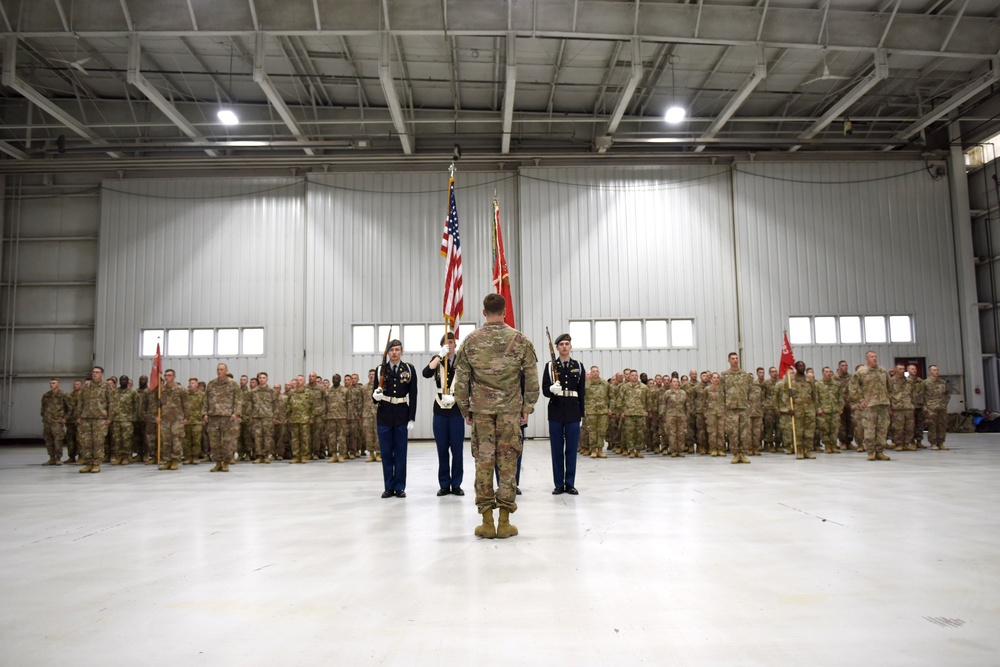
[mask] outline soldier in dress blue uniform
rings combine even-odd
[[[371,399],[377,403],[377,430],[382,460],[385,490],[381,498],[397,497],[405,498],[408,433],[414,426],[417,406],[417,373],[411,364],[401,361],[402,343],[396,338],[388,343],[385,363],[378,367],[375,380],[376,386]]]
[[[579,444],[581,420],[585,412],[585,373],[582,363],[569,357],[572,348],[570,335],[564,333],[557,337],[555,343],[560,358],[545,365],[542,382],[542,393],[549,398],[548,414],[554,485],[553,496],[564,492],[577,496],[578,492],[574,486]]]
[[[465,429],[465,420],[456,404],[450,389],[453,385],[456,340],[453,333],[450,332],[439,341],[442,346],[439,354],[434,356],[422,372],[424,378],[435,378],[437,389],[433,411],[433,430],[439,461],[438,473],[439,485],[438,497],[453,494],[459,496],[465,495],[461,487],[464,472],[463,463],[463,448]],[[444,385],[449,389],[446,393],[442,388],[442,376],[446,375]]]

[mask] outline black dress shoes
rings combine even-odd
[[[399,490],[400,491],[395,491],[395,497],[399,498],[403,498],[407,497],[405,491]]]
[[[445,496],[450,494],[451,493],[449,489],[442,489],[444,488],[440,489],[439,490],[436,495],[439,497]]]
[[[567,485],[563,488],[565,492],[571,495],[578,495],[579,493],[577,489],[573,486],[571,485]]]
[[[464,496],[465,492],[459,487],[454,487],[451,492],[453,495],[460,496]]]
[[[385,491],[381,494],[381,498],[383,498],[383,499],[392,497],[395,495],[393,491]]]
[[[564,488],[560,487],[556,487],[552,492],[552,495],[559,495],[564,493]]]
[[[516,489],[516,495],[521,496],[519,495],[523,495],[522,494],[521,490],[517,487],[515,487]]]

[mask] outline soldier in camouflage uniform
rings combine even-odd
[[[289,455],[288,449],[289,445],[287,411],[287,387],[285,393],[282,393],[282,384],[276,383],[273,388],[276,398],[275,412],[274,445],[273,449],[275,460],[282,460]]]
[[[834,377],[831,367],[824,367],[822,371],[822,380],[816,384],[817,396],[817,411],[818,431],[826,453],[841,453],[837,442],[839,430],[841,426],[841,414],[844,404],[843,390],[841,384]]]
[[[866,353],[866,365],[862,367],[854,374],[852,381],[856,386],[857,404],[863,412],[862,426],[864,433],[864,441],[869,461],[882,460],[887,461],[891,459],[884,452],[889,424],[889,407],[890,403],[888,377],[887,371],[877,363],[877,354],[871,350]]]
[[[849,390],[851,376],[846,360],[840,360],[834,379],[841,385],[844,404],[840,416],[840,422],[838,432],[839,449],[846,450],[855,450],[856,448],[853,443],[855,418],[852,414],[853,408]]]
[[[254,464],[264,463],[268,464],[274,459],[272,450],[279,399],[270,385],[267,372],[259,372],[256,377],[256,387],[248,393],[248,404],[245,411],[249,419],[254,452],[256,456],[253,460]]]
[[[860,385],[854,381],[854,375],[851,375],[851,380],[848,384],[847,392],[850,403],[851,415],[851,426],[856,446],[854,449],[859,452],[864,452],[864,430],[863,426],[865,410],[860,407],[861,398],[860,389]],[[861,364],[855,367],[855,374],[865,365]]]
[[[646,418],[646,396],[649,388],[639,382],[638,370],[630,370],[627,382],[621,386],[619,398],[619,416],[623,421],[623,432],[622,436],[623,452],[627,450],[629,458],[644,458],[642,451],[644,443],[644,434]]]
[[[144,464],[149,465],[159,462],[157,458],[158,454],[158,427],[156,420],[158,409],[158,393],[156,389],[149,389],[142,397],[140,404],[140,411],[143,422],[143,429],[145,452]]]
[[[314,410],[316,415],[313,421],[310,425],[310,452],[312,461],[324,456],[323,419],[319,412],[323,404],[323,394],[325,391],[325,386],[318,374],[314,372],[309,374],[309,381],[307,387],[307,391],[312,395],[314,404]]]
[[[128,465],[131,461],[132,438],[135,418],[140,412],[139,396],[136,392],[128,387],[129,378],[123,374],[120,379],[117,390],[112,394],[115,402],[115,417],[111,425],[113,448],[111,465]]]
[[[197,378],[189,378],[186,405],[185,418],[186,422],[183,449],[184,463],[190,465],[200,464],[202,457],[202,442],[204,427],[202,420],[206,396],[199,383]]]
[[[647,381],[646,404],[646,410],[647,416],[645,430],[645,443],[647,452],[658,453],[660,449],[660,433],[659,402],[661,389],[653,379]]]
[[[685,457],[685,443],[688,421],[687,409],[688,399],[688,393],[681,389],[679,379],[673,378],[670,387],[660,395],[660,408],[659,413],[663,422],[663,430],[667,444],[664,455],[668,453],[672,457]]]
[[[67,421],[72,416],[72,406],[67,394],[60,389],[58,378],[51,378],[49,384],[50,390],[44,394],[41,400],[41,415],[43,426],[43,436],[49,458],[42,466],[62,465],[62,455]]]
[[[368,451],[369,457],[365,462],[381,462],[381,454],[378,447],[377,430],[377,406],[372,400],[362,400],[361,435],[361,441],[360,446]],[[368,383],[363,387],[362,394],[363,399],[372,395],[376,387],[375,380],[375,369],[368,369]]]
[[[148,390],[148,377],[142,374],[139,378],[136,400],[137,402],[135,418],[133,422],[133,430],[131,450],[132,454],[132,460],[138,462],[142,462],[145,455],[145,425],[143,411]]]
[[[815,415],[815,387],[805,378],[799,376],[796,368],[792,367],[787,370],[786,378],[775,387],[774,406],[780,417],[780,423],[784,448],[778,449],[780,453],[794,453],[797,459],[814,459],[815,455],[812,450],[812,442],[813,434],[809,427],[812,420],[806,419],[810,414]]]
[[[325,429],[324,430],[327,441],[327,449],[331,454],[328,463],[344,463],[347,455],[348,389],[341,385],[341,377],[338,373],[331,376],[331,387],[325,392],[322,410]]]
[[[521,452],[520,426],[526,423],[540,394],[535,351],[527,337],[504,323],[506,300],[498,294],[490,294],[483,299],[485,324],[467,337],[459,350],[455,363],[456,375],[453,389],[456,401],[468,424],[472,425],[472,454],[476,461],[476,506],[483,519],[482,524],[475,529],[476,536],[487,538],[507,538],[517,534],[517,528],[509,522],[509,514],[517,510],[515,480],[517,459]],[[500,507],[499,526],[493,525],[493,509]],[[498,489],[493,490],[494,467],[499,469]]]
[[[892,443],[897,451],[915,451],[916,447],[913,443],[914,417],[914,410],[912,398],[913,384],[905,375],[905,368],[902,363],[895,366],[895,374],[889,383],[890,391],[890,405],[892,429],[893,433]]]
[[[923,381],[926,421],[928,428],[928,438],[932,450],[949,450],[945,443],[948,415],[948,405],[950,398],[950,386],[939,377],[939,368],[932,364],[929,368],[929,377]]]
[[[348,415],[347,428],[348,434],[347,443],[349,460],[360,456],[365,446],[362,430],[362,421],[366,403],[373,403],[377,420],[378,406],[370,400],[371,394],[365,394],[357,376],[352,374],[350,387],[348,391]],[[374,444],[375,449],[379,450],[376,425],[376,440]],[[381,455],[380,450],[376,460],[381,461]]]
[[[711,454],[710,437],[707,421],[706,412],[706,403],[705,392],[711,384],[712,373],[704,370],[701,374],[699,383],[695,389],[693,407],[695,412],[696,432],[695,440],[699,452],[703,454]]]
[[[301,375],[296,377],[294,387],[288,395],[288,417],[291,429],[292,464],[300,463],[305,465],[311,458],[310,431],[310,425],[314,421],[316,408],[314,394],[307,389],[305,376]]]
[[[164,384],[160,392],[160,413],[158,419],[161,436],[161,464],[158,470],[178,470],[183,451],[183,444],[185,435],[187,391],[176,383],[176,372],[172,369],[167,369],[164,373]]]
[[[681,385],[681,389],[687,393],[688,397],[687,405],[688,419],[688,425],[685,438],[686,445],[684,450],[688,453],[694,453],[697,442],[698,427],[696,414],[697,410],[696,406],[700,387],[699,376],[696,369],[692,369],[687,377],[687,381],[682,381]],[[698,453],[705,453],[699,448]]]
[[[67,416],[65,443],[67,451],[68,461],[77,465],[82,465],[80,458],[80,452],[78,438],[78,426],[77,422],[80,393],[83,387],[83,381],[78,379],[73,382],[73,392],[67,395],[67,401],[69,412]]]
[[[764,396],[764,388],[759,382],[753,381],[750,386],[748,415],[749,421],[750,437],[747,454],[749,456],[759,456],[761,451],[763,432]]]
[[[708,386],[701,390],[700,397],[703,420],[707,434],[709,455],[714,456],[725,456],[725,393],[719,373],[711,373]],[[733,463],[740,462],[737,456]]]
[[[79,397],[77,410],[78,434],[84,466],[80,469],[80,473],[100,473],[100,463],[104,457],[104,444],[109,427],[114,417],[114,404],[111,387],[103,380],[103,367],[95,366],[91,373],[91,379],[82,389]]]
[[[729,369],[723,372],[720,378],[724,395],[725,415],[725,431],[733,457],[731,463],[750,463],[747,453],[750,449],[750,424],[749,420],[750,390],[755,380],[751,374],[742,370],[739,365],[739,355],[732,351],[728,356]]]
[[[908,376],[908,380],[911,384],[911,398],[914,408],[914,423],[913,444],[918,449],[924,449],[927,447],[923,443],[923,436],[925,428],[925,413],[924,409],[926,402],[924,381],[919,377],[917,366],[912,364],[907,367]]]
[[[252,447],[252,438],[249,421],[245,413],[240,414],[239,433],[237,447],[237,454],[236,461],[246,461],[250,460],[250,451]],[[239,382],[239,389],[241,396],[241,404],[245,410],[249,404],[249,379],[247,375],[241,375]]]
[[[608,458],[603,450],[607,431],[610,408],[611,385],[601,377],[599,367],[591,366],[587,380],[585,392],[586,406],[585,426],[588,436],[591,458]]]
[[[207,384],[202,419],[208,433],[212,457],[216,464],[209,472],[228,472],[240,433],[239,424],[243,410],[242,393],[237,383],[228,376],[228,369],[226,364],[220,362],[217,366],[217,377]]]

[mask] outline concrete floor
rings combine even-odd
[[[893,452],[889,463],[869,463],[862,454],[820,455],[815,462],[768,454],[740,467],[718,458],[580,460],[577,497],[552,495],[547,443],[528,442],[517,523],[521,534],[509,540],[477,540],[468,444],[466,497],[437,497],[435,448],[427,442],[410,446],[408,498],[381,500],[381,466],[358,461],[337,465],[234,465],[229,475],[209,474],[207,464],[170,473],[147,466],[109,467],[99,475],[79,475],[75,466],[42,467],[43,449],[4,447],[0,457],[0,665],[495,665],[1000,665],[1000,440],[995,436],[949,435],[950,452]]]

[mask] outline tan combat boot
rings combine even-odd
[[[634,453],[636,454],[635,458],[645,458],[641,450],[638,450]]]
[[[739,453],[735,453],[737,454],[734,454],[731,460],[731,464],[736,464],[741,463],[740,457]]]
[[[875,461],[876,459],[876,452],[874,450],[867,452],[867,460],[870,461]]]
[[[594,458],[594,459],[598,458],[598,450],[594,449],[592,449],[590,454],[590,458]]]
[[[158,470],[162,470],[161,471],[170,469],[170,462],[169,460],[165,460],[158,466]]]
[[[89,468],[91,469],[87,472],[94,473],[99,473],[101,472],[99,463],[95,463]]]
[[[381,462],[382,460],[382,458],[380,452],[376,452],[375,457],[375,462]]]
[[[806,451],[804,454],[804,458],[807,459],[816,459],[815,454],[811,451]]]
[[[88,473],[90,472],[93,465],[88,463],[89,464],[85,464],[80,468],[79,472],[82,473]]]
[[[598,450],[597,454],[597,458],[604,459],[608,458],[607,457],[603,450]]]
[[[337,457],[338,456],[334,455],[327,459],[327,463],[336,463],[338,462]]]
[[[364,460],[366,461],[364,462],[374,462],[375,460],[375,456],[374,451],[370,452],[368,458]]]
[[[211,472],[218,472],[222,471],[223,467],[223,463],[222,461],[218,461],[215,465],[210,471]]]
[[[501,539],[516,536],[518,532],[517,528],[509,522],[509,512],[507,509],[501,508],[496,533],[496,537]]]
[[[50,456],[48,460],[42,464],[40,465],[45,466],[50,466],[55,465],[53,457]]]
[[[177,471],[179,467],[179,461],[176,459],[172,459],[174,460],[171,460],[169,465],[169,469],[173,471]]]
[[[738,455],[740,459],[740,463],[750,464],[751,462],[747,456],[747,455],[743,453],[739,453]]]
[[[875,460],[883,461],[887,461],[891,460],[889,456],[884,453],[883,451],[878,451],[880,452],[876,452]]]
[[[630,450],[628,454],[628,458],[634,458],[636,457],[636,453],[634,450]]]
[[[222,467],[221,471],[224,472],[229,472],[229,464],[226,460],[220,463],[222,463]]]
[[[477,526],[474,532],[475,536],[489,539],[497,538],[497,530],[494,524],[493,513],[492,509],[489,509],[482,513],[483,519],[482,524]]]

